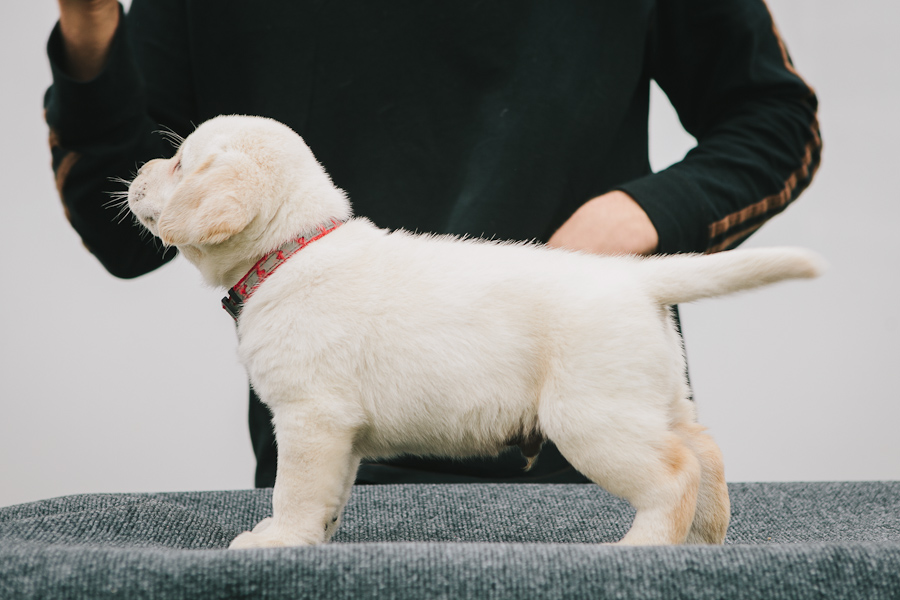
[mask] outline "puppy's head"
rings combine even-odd
[[[272,120],[258,117],[224,116],[205,122],[184,141],[171,159],[156,159],[145,164],[129,187],[128,205],[141,224],[168,246],[209,248],[237,238],[246,231],[245,237],[261,242],[262,247],[278,245],[291,236],[335,217],[341,219],[349,217],[349,205],[343,193],[335,187],[300,137],[286,126]],[[248,253],[259,252],[254,248],[245,248]]]

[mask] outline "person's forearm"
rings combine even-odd
[[[600,254],[651,254],[656,250],[658,243],[657,232],[647,215],[634,199],[622,191],[613,191],[593,199],[581,206],[553,235],[548,242],[549,246]]]
[[[111,43],[118,25],[119,13],[118,3],[114,0],[58,0],[60,12],[60,29],[63,37],[65,50],[65,68],[68,75],[79,81],[85,81],[95,78],[102,70],[108,56]]]
[[[790,205],[810,183],[819,164],[822,146],[816,113],[818,101],[812,89],[797,75],[763,0],[673,0],[657,4],[656,24],[648,55],[648,73],[668,96],[686,130],[697,139],[698,145],[680,161],[656,174],[620,183],[617,187],[636,199],[648,214],[659,234],[658,253],[715,252],[736,247],[767,221]]]
[[[172,150],[162,137],[151,132],[161,128],[147,109],[143,82],[128,41],[127,26],[118,3],[107,1],[105,5],[115,11],[112,16],[102,11],[103,3],[92,0],[60,0],[60,22],[50,35],[47,50],[54,81],[44,98],[45,117],[51,132],[50,139],[56,183],[70,222],[88,248],[113,275],[129,278],[143,274],[168,261],[174,254],[162,255],[153,244],[141,239],[139,231],[131,226],[130,219],[116,218],[116,210],[108,208],[109,192],[121,190],[121,186],[111,182],[111,178],[130,178],[136,165]],[[74,59],[70,51],[80,45],[94,58],[86,62]]]

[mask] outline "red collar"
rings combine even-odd
[[[222,299],[223,308],[237,321],[244,303],[249,299],[263,281],[292,256],[313,242],[333,231],[344,222],[333,219],[327,224],[321,225],[308,234],[293,239],[283,244],[277,249],[267,254],[257,262],[255,266],[233,287],[229,290],[228,295]]]

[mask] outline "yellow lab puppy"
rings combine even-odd
[[[578,470],[609,491],[628,500],[638,512],[622,544],[722,543],[729,519],[729,503],[720,451],[696,420],[685,379],[685,360],[667,306],[820,273],[821,259],[807,250],[786,248],[732,251],[715,255],[650,258],[593,256],[529,244],[488,242],[381,230],[364,218],[351,218],[351,207],[298,135],[282,124],[264,118],[231,116],[208,120],[183,142],[174,158],[147,162],[129,188],[128,203],[136,218],[165,244],[177,246],[213,286],[233,287],[225,303],[238,321],[239,353],[256,391],[272,411],[279,453],[272,517],[234,540],[231,548],[316,544],[328,540],[337,527],[360,460],[409,454],[451,456],[495,455],[514,441],[535,456],[542,441],[549,438]]]

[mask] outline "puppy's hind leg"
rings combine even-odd
[[[694,518],[700,478],[700,465],[693,451],[685,445],[681,438],[669,430],[666,423],[649,423],[644,414],[629,415],[627,410],[606,412],[586,411],[557,420],[545,411],[540,421],[543,430],[575,468],[606,490],[629,501],[637,512],[631,528],[619,543],[627,545],[663,545],[684,543],[688,538]],[[617,407],[635,406],[635,402],[618,402]]]
[[[686,423],[674,426],[673,430],[695,454],[699,461],[701,469],[701,475],[696,512],[686,542],[690,544],[720,544],[724,541],[730,518],[730,499],[724,473],[724,466],[721,452],[718,446],[710,436],[704,432],[704,428],[696,423]]]
[[[693,544],[720,544],[724,541],[730,518],[730,499],[724,473],[724,465],[721,451],[713,439],[705,432],[705,428],[697,423],[695,403],[689,399],[690,391],[686,380],[681,380],[674,391],[669,411],[672,432],[677,435],[694,454],[699,462],[701,471],[696,511],[686,543]],[[681,345],[681,340],[673,325],[672,321],[667,319],[667,333],[672,345]]]
[[[340,513],[349,496],[358,462],[353,453],[353,433],[334,426],[333,420],[302,407],[287,406],[272,410],[279,453],[275,485],[273,493],[273,516],[264,527],[240,535],[232,541],[230,548],[250,548],[305,545],[322,543],[331,537],[337,527]]]

